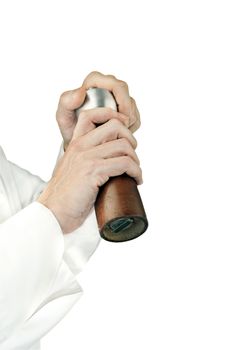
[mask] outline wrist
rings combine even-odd
[[[50,199],[50,197],[43,193],[35,200],[43,205],[52,212],[58,223],[64,235],[72,232],[80,226],[82,222],[76,218],[74,218],[64,213],[64,207],[62,208],[58,203],[53,200],[52,202]]]

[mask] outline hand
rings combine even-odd
[[[128,128],[129,123],[129,119],[126,115],[108,108],[97,108],[95,109],[85,110],[80,113],[79,118],[74,130],[72,138],[63,157],[58,161],[57,166],[50,181],[48,182],[47,186],[37,199],[37,201],[49,208],[55,215],[61,227],[63,233],[68,233],[73,231],[81,225],[87,217],[95,202],[99,187],[103,185],[111,176],[117,176],[126,173],[135,179],[137,184],[142,184],[142,174],[138,158],[135,151],[137,144],[136,140],[132,133]],[[94,123],[104,123],[97,128]]]
[[[128,122],[127,126],[132,133],[136,131],[140,126],[140,115],[134,99],[130,97],[127,83],[118,79],[112,75],[105,75],[97,71],[93,71],[85,78],[81,87],[73,90],[64,92],[61,96],[59,102],[56,114],[56,119],[64,141],[64,150],[66,150],[72,138],[75,127],[77,123],[77,118],[74,110],[81,106],[85,99],[87,89],[94,87],[105,88],[112,92],[117,102],[118,111],[128,117]]]

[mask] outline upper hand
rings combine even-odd
[[[82,86],[76,89],[67,91],[61,94],[56,114],[56,119],[64,141],[64,149],[66,149],[72,138],[77,121],[75,110],[83,104],[86,94],[86,90],[92,87],[104,88],[112,92],[117,103],[118,111],[128,117],[128,128],[133,134],[140,126],[140,115],[135,101],[129,94],[128,86],[126,82],[118,79],[112,75],[105,75],[96,71],[92,71],[84,80]]]

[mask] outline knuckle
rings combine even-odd
[[[80,153],[79,153],[77,158],[76,160],[77,164],[81,170],[82,171],[83,179],[84,181],[88,181],[89,183],[90,179],[91,179],[95,177],[95,173],[97,166],[96,160],[89,158],[87,160],[87,156],[86,152],[82,152]]]
[[[129,151],[131,149],[131,145],[129,141],[125,138],[120,138],[122,139],[119,139],[120,144],[123,150],[125,151]]]
[[[98,107],[96,108],[101,108],[102,110],[102,114],[103,116],[108,118],[109,120],[113,118],[116,118],[117,112],[112,109],[113,108],[107,107]]]
[[[116,80],[118,79],[112,74],[108,74],[105,76],[111,79]]]
[[[118,129],[118,128],[122,127],[122,123],[116,118],[113,118],[112,120],[111,118],[109,122],[110,124],[114,129]]]
[[[131,166],[133,161],[132,160],[130,156],[126,155],[125,157],[124,155],[122,159],[124,168],[128,170]]]
[[[95,70],[91,71],[88,75],[87,78],[91,78],[90,77],[92,78],[97,76],[101,74],[99,73],[101,72]]]
[[[117,82],[120,88],[121,87],[128,88],[128,85],[125,81],[121,80],[118,79]]]
[[[66,102],[70,93],[70,91],[67,91],[63,92],[60,96],[60,100],[59,100],[62,105],[64,105]]]
[[[105,111],[107,115],[116,115],[116,111],[115,111],[110,107],[102,107],[103,109],[103,111]]]
[[[94,183],[99,186],[100,185],[103,183],[103,177],[107,177],[106,176],[105,172],[103,172],[103,161],[100,159],[90,159],[87,164],[87,173]]]
[[[87,160],[87,166],[91,174],[92,172],[92,175],[95,171],[96,170],[98,169],[100,165],[99,166],[99,161],[100,160],[91,158]]]

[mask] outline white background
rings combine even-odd
[[[50,178],[62,139],[55,118],[55,114],[59,97],[63,91],[79,87],[87,74],[95,69],[105,74],[112,74],[128,83],[130,94],[136,99],[143,125],[135,134],[138,141],[138,153],[143,171],[144,184],[139,187],[149,220],[149,230],[139,238],[128,243],[116,244],[103,241],[79,277],[85,294],[67,315],[42,341],[42,350],[100,349],[104,350],[135,349],[159,350],[184,349],[234,349],[234,241],[233,237],[234,181],[234,131],[233,124],[234,62],[233,37],[234,30],[232,1],[167,1],[74,1],[70,0],[46,1],[9,1],[0,2],[0,143],[9,159],[46,180]]]

